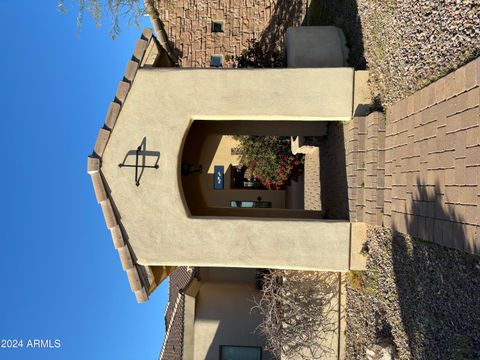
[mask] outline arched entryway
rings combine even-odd
[[[189,129],[184,142],[182,151],[180,172],[181,184],[186,204],[192,216],[278,218],[302,218],[319,219],[323,218],[323,212],[292,208],[287,203],[287,189],[268,189],[252,184],[244,186],[238,185],[239,170],[236,166],[238,159],[234,151],[236,143],[232,135],[283,136],[304,136],[321,137],[326,135],[327,122],[321,121],[298,121],[202,120],[195,120]]]

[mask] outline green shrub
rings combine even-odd
[[[269,68],[284,67],[285,65],[283,55],[280,51],[274,50],[268,50],[258,41],[254,39],[248,40],[248,45],[246,49],[242,50],[241,54],[228,60],[232,62],[233,67],[238,68]]]
[[[241,157],[240,165],[247,167],[248,178],[249,176],[261,181],[264,186],[271,189],[287,184],[289,180],[303,171],[304,158],[303,154],[292,155],[291,150],[290,137],[282,136],[243,136],[233,136],[240,144],[236,150]]]

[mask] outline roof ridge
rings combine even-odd
[[[104,178],[101,171],[101,163],[104,152],[121,110],[126,99],[137,72],[141,65],[147,49],[151,41],[156,41],[151,28],[144,28],[140,37],[137,42],[131,58],[128,62],[122,79],[119,83],[114,99],[109,105],[103,126],[99,131],[93,152],[88,158],[87,163],[87,172],[91,177],[97,202],[100,204],[106,223],[107,228],[110,230],[114,245],[119,255],[123,269],[126,273],[131,289],[135,294],[137,302],[142,303],[147,301],[151,287],[149,283],[148,276],[140,277],[139,266],[145,267],[147,274],[152,274],[150,267],[138,264],[127,241],[126,241],[119,221],[112,205],[113,201],[108,193]]]

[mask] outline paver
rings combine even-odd
[[[387,143],[400,144],[404,143],[406,137],[409,150],[400,146],[386,147],[386,158],[396,167],[386,166],[385,176],[389,179],[386,183],[393,190],[384,193],[385,201],[392,213],[392,218],[386,211],[383,219],[385,224],[389,223],[399,231],[410,231],[412,235],[428,241],[434,241],[446,246],[471,252],[478,252],[479,238],[474,236],[480,221],[477,209],[477,196],[479,192],[479,174],[477,166],[480,162],[479,127],[479,86],[471,80],[478,68],[476,60],[406,99],[392,106],[393,110],[388,112],[386,135],[393,134]],[[407,196],[413,182],[418,183],[411,196]],[[418,162],[411,154],[418,155]],[[401,131],[405,128],[409,129],[405,134]],[[405,112],[410,116],[403,118]],[[414,216],[409,215],[412,211]]]
[[[349,169],[349,196],[355,192],[355,197],[350,203],[355,205],[356,218],[351,216],[351,221],[365,221],[391,227],[400,232],[404,232],[427,241],[433,241],[442,245],[478,254],[480,250],[480,186],[480,89],[477,77],[480,70],[480,58],[407,98],[396,103],[387,109],[385,132],[380,136],[378,123],[372,123],[372,118],[358,117],[353,120],[347,140],[352,137],[359,139],[359,147],[351,152],[365,153],[367,163],[363,171]],[[348,166],[363,168],[358,161],[347,162]],[[380,212],[381,220],[376,219]]]
[[[385,202],[385,168],[391,166],[387,161],[387,154],[385,151],[387,139],[391,138],[385,128],[383,117],[380,113],[373,113],[365,117],[355,117],[347,126],[346,135],[346,139],[354,138],[359,140],[357,149],[348,149],[347,154],[347,172],[354,175],[348,178],[348,185],[349,199],[355,194],[354,207],[350,206],[350,221],[364,221],[375,224],[381,225],[383,221],[384,206]]]

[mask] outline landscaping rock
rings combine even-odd
[[[388,342],[384,342],[374,345],[371,349],[367,348],[365,351],[367,359],[370,360],[391,360],[395,359],[395,355],[396,351],[394,345],[387,341]]]
[[[434,243],[425,242],[401,235],[393,236],[392,230],[381,227],[369,227],[367,235],[369,252],[366,272],[356,272],[347,276],[347,327],[346,331],[347,359],[361,359],[367,357],[367,349],[375,352],[375,346],[382,343],[381,339],[392,338],[399,359],[480,359],[480,258],[463,252],[447,248]]]
[[[343,29],[351,48],[350,63],[358,69],[368,68],[370,72],[370,81],[374,95],[379,96],[383,105],[390,105],[472,60],[480,55],[480,0],[474,0],[356,0],[317,0],[316,2],[324,4],[320,11],[323,15],[316,25],[335,25]]]

